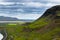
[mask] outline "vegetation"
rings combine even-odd
[[[60,11],[56,11],[58,17],[59,15],[60,17]]]
[[[56,15],[51,14],[51,16],[48,12],[49,15],[45,16],[43,16],[37,20],[33,22],[28,24],[29,25],[25,25],[28,23],[24,24],[18,24],[20,23],[14,24],[4,24],[2,25],[6,27],[1,27],[2,29],[6,29],[7,33],[7,35],[8,35],[6,40],[60,40],[60,23],[56,22],[58,23],[54,22],[57,21],[54,16]],[[45,14],[46,14],[46,13],[45,12]],[[59,19],[59,21],[60,21],[60,20]]]

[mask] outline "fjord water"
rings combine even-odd
[[[0,40],[4,39],[3,38],[3,35],[0,33]]]

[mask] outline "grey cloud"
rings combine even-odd
[[[33,0],[3,0],[6,2],[31,2]]]

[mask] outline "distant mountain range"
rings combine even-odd
[[[31,19],[21,19],[10,17],[8,17],[0,16],[0,21],[34,21]]]

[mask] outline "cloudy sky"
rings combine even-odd
[[[34,20],[38,18],[42,15],[43,15],[44,12],[49,8],[56,5],[60,5],[60,0],[0,0],[0,16],[4,16],[8,17],[6,16],[11,17],[15,17],[19,19],[34,19]]]

